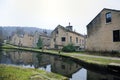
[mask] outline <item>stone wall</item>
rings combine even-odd
[[[94,51],[120,51],[120,41],[118,42],[113,42],[113,31],[116,30],[120,30],[120,11],[113,10],[107,9],[103,9],[98,15],[95,19],[92,20],[90,24],[87,25],[88,36],[87,39],[87,50]],[[112,16],[112,21],[108,23],[106,23],[106,16],[105,18],[106,13],[109,13],[107,12],[111,12]]]

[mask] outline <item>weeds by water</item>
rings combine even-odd
[[[59,75],[57,74],[55,74],[47,72],[41,70],[26,68],[28,69],[24,68],[18,67],[13,66],[3,65],[0,64],[0,80],[67,80],[67,78]]]

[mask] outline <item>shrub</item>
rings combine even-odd
[[[39,37],[37,44],[37,47],[40,49],[42,49],[43,45],[43,42],[41,38]]]
[[[75,50],[75,46],[73,44],[69,44],[65,46],[62,48],[62,51],[69,52],[74,52]]]

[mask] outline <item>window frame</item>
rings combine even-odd
[[[54,38],[53,41],[56,42],[56,38]]]
[[[61,41],[64,42],[66,41],[66,37],[61,37]]]
[[[120,30],[113,30],[113,42],[120,42]]]
[[[78,43],[78,37],[76,37],[76,43]]]
[[[105,15],[106,23],[108,23],[112,22],[112,13],[111,12],[107,12]]]
[[[70,36],[70,42],[72,42],[72,36]]]
[[[58,28],[56,31],[56,34],[59,34]]]

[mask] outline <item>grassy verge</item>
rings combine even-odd
[[[28,68],[24,68],[12,66],[4,65],[0,64],[0,80],[69,80],[67,78],[60,75],[49,72],[46,72],[42,70]]]
[[[120,60],[115,60],[102,58],[96,58],[98,57],[95,58],[87,56],[79,56],[72,54],[63,54],[66,56],[70,56],[74,58],[76,58],[83,61],[90,63],[98,64],[107,65],[111,63],[115,63],[120,64]]]
[[[73,52],[74,53],[68,53],[62,52],[59,54],[58,51],[50,50],[46,50],[43,52],[52,53],[50,54],[55,54],[65,56],[66,56],[78,59],[85,62],[90,63],[104,65],[109,65],[111,63],[115,63],[120,64],[120,60],[117,60],[116,58],[116,60],[104,58],[98,57],[89,57],[92,56],[91,54],[90,56],[84,52],[79,53],[81,52],[77,53]],[[83,54],[83,56],[82,56],[78,54]],[[85,54],[85,55],[84,56],[84,54]],[[87,55],[87,56],[86,57],[86,55]],[[93,55],[93,56],[94,56],[95,55]],[[112,57],[111,56],[111,58],[112,58]]]

